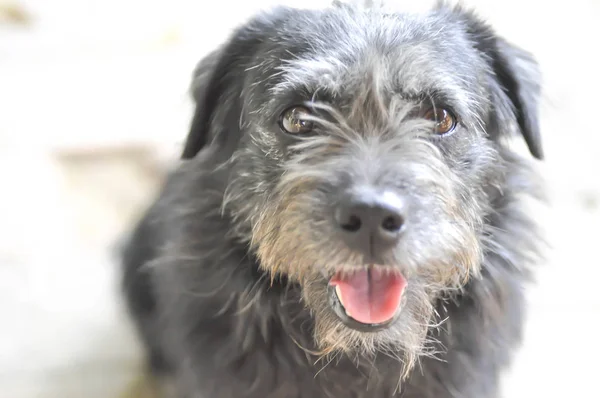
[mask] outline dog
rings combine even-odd
[[[489,398],[499,396],[501,378],[521,340],[525,313],[524,289],[541,257],[539,228],[524,206],[525,200],[544,196],[534,165],[543,158],[538,113],[541,81],[538,64],[529,53],[505,41],[471,10],[441,3],[425,13],[407,14],[336,4],[316,11],[282,7],[262,12],[238,28],[226,43],[199,62],[191,84],[195,110],[179,163],[166,179],[163,189],[134,229],[123,252],[123,283],[127,305],[147,352],[150,371],[158,379],[171,382],[177,398],[315,398],[322,397]],[[517,152],[508,142],[521,136],[530,153]]]

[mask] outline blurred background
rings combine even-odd
[[[121,398],[140,375],[140,351],[119,300],[117,270],[111,250],[156,191],[169,165],[176,159],[190,119],[191,108],[187,92],[192,69],[201,57],[225,40],[230,30],[257,10],[278,3],[310,8],[326,6],[331,0],[225,0],[213,1],[153,0],[0,0],[0,398]],[[546,79],[542,124],[547,160],[540,165],[551,191],[551,207],[539,213],[552,246],[547,264],[539,270],[537,284],[529,290],[530,305],[526,340],[504,383],[504,397],[597,397],[596,381],[600,320],[600,262],[597,257],[600,221],[600,127],[598,119],[600,12],[600,0],[571,0],[567,3],[536,0],[464,1],[492,23],[503,36],[536,54]],[[432,0],[388,0],[409,10],[426,9]]]

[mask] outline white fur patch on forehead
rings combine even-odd
[[[339,91],[342,78],[348,74],[351,67],[334,56],[315,57],[306,58],[297,58],[285,61],[282,65],[276,68],[277,74],[281,73],[282,77],[281,81],[270,89],[271,93],[276,96],[291,92],[296,92],[303,91],[311,93],[315,92],[318,88],[325,88],[333,94]]]
[[[334,0],[333,3],[338,3],[353,6],[359,8],[373,9],[372,8],[380,9],[392,12],[400,10],[406,12],[427,12],[440,0],[421,0],[417,1],[395,0]]]

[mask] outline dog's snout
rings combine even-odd
[[[386,192],[382,194],[364,193],[348,194],[340,200],[335,210],[335,220],[342,232],[344,238],[350,247],[372,254],[374,250],[384,249],[396,243],[399,238],[405,223],[405,219],[403,214],[404,208],[401,198],[392,193]]]

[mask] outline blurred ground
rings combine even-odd
[[[0,315],[0,398],[116,398],[139,372],[139,350],[118,302],[115,267],[109,252],[121,232],[135,218],[159,184],[165,165],[174,158],[189,123],[190,109],[186,91],[195,61],[225,38],[229,30],[255,10],[276,2],[271,0],[209,2],[118,0],[0,0]],[[600,262],[595,256],[600,220],[600,135],[595,124],[600,62],[596,55],[600,33],[600,0],[573,0],[567,3],[518,0],[493,1],[467,0],[506,37],[533,52],[541,62],[546,81],[546,101],[543,108],[543,132],[548,160],[541,165],[552,192],[552,208],[539,211],[553,246],[549,263],[540,271],[537,285],[530,291],[531,305],[526,342],[505,382],[505,397],[558,396],[596,397],[594,382],[600,348],[598,333]],[[326,4],[328,0],[285,1],[281,3],[310,7]],[[424,8],[429,1],[395,0],[412,8]]]

